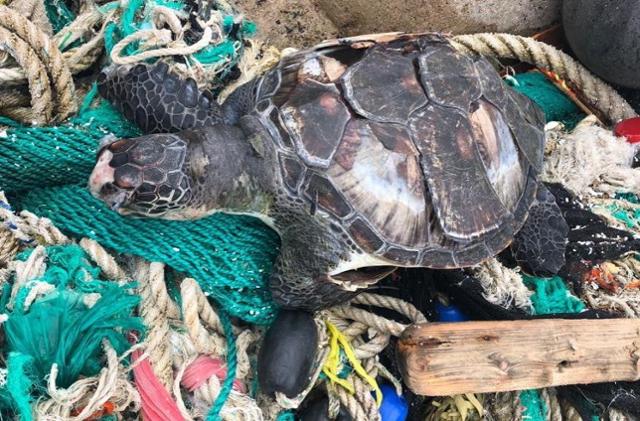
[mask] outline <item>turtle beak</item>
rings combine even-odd
[[[131,195],[131,193],[121,190],[113,195],[108,198],[107,199],[104,195],[103,198],[109,206],[112,211],[117,211],[121,208],[123,204],[127,202]]]
[[[89,187],[91,192],[95,197],[100,198],[100,194],[104,186],[114,183],[114,168],[109,165],[113,155],[111,151],[102,147],[98,155],[98,159],[89,179]]]
[[[96,165],[89,179],[89,188],[93,196],[105,202],[112,210],[121,212],[122,206],[126,204],[133,194],[133,189],[123,189],[115,184],[115,169],[109,165],[113,155],[111,151],[103,147],[99,153]]]

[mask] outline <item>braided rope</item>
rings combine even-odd
[[[13,212],[11,206],[9,205],[3,192],[0,191],[0,218],[4,223],[4,229],[8,229],[15,240],[28,244],[32,243],[37,239],[39,243],[47,245],[54,244],[64,244],[70,241],[60,230],[58,230],[48,218],[40,218],[28,211],[22,211],[18,216]]]
[[[98,243],[94,240],[86,238],[82,238],[79,244],[82,248],[97,265],[108,278],[120,281],[127,279],[127,275],[117,263],[113,257]]]
[[[540,67],[545,68],[557,74],[562,78],[575,84],[594,108],[605,116],[612,123],[628,118],[636,116],[635,111],[615,90],[595,76],[574,59],[554,47],[531,38],[507,34],[479,33],[481,34],[463,35],[454,36],[451,40],[452,45],[461,52],[470,53],[476,53],[484,56],[502,59],[514,59]]]
[[[61,121],[76,111],[77,107],[75,101],[73,80],[71,74],[62,57],[61,53],[55,44],[51,42],[49,36],[43,32],[27,19],[12,9],[5,6],[0,6],[0,24],[3,28],[29,45],[39,60],[33,60],[23,64],[21,68],[42,65],[47,73],[53,89],[53,96],[55,100],[55,112]]]
[[[28,81],[33,111],[33,122],[37,124],[46,124],[52,121],[53,116],[52,93],[49,78],[44,68],[44,64],[40,62],[36,54],[30,46],[23,40],[3,27],[0,27],[0,49],[8,52],[25,71],[25,75]]]
[[[44,32],[49,35],[54,31],[47,15],[45,5],[43,0],[27,0],[15,1],[16,0],[9,2],[8,7],[14,10],[18,13],[31,21],[39,27]],[[5,5],[5,2],[1,3]]]
[[[394,297],[370,293],[362,293],[353,299],[351,303],[368,305],[391,309],[407,317],[413,323],[423,323],[427,321],[423,314],[413,305],[403,300]]]
[[[135,278],[140,284],[138,292],[141,298],[139,311],[147,328],[147,336],[145,341],[147,345],[147,351],[153,372],[168,391],[173,383],[172,351],[169,341],[170,328],[168,318],[170,300],[166,291],[164,276],[164,265],[160,263],[149,263],[138,260],[135,271]]]
[[[55,35],[53,40],[60,50],[65,50],[67,46],[88,35],[92,35],[91,39],[82,45],[72,48],[63,52],[62,57],[71,74],[76,74],[86,69],[92,65],[102,53],[102,47],[104,43],[103,35],[106,28],[106,25],[115,12],[115,10],[103,15],[97,8],[92,8],[78,16],[74,21]],[[24,82],[26,77],[24,67],[22,68],[0,68],[0,82],[4,84],[20,84]],[[93,33],[93,28],[101,23],[101,28],[97,33]]]
[[[213,37],[213,33],[210,27],[206,26],[202,38],[192,45],[188,45],[181,40],[177,41],[171,41],[171,30],[140,30],[126,37],[114,46],[111,53],[111,58],[114,63],[121,65],[132,64],[152,58],[181,55],[183,56],[193,54],[208,46]],[[123,55],[124,50],[132,43],[137,41],[141,41],[147,44],[165,47],[144,51],[134,55],[127,56]]]
[[[407,317],[413,323],[427,322],[425,316],[412,305],[397,298],[368,293],[364,293],[353,299],[349,305],[334,307],[324,312],[326,319],[339,328],[344,336],[350,341],[356,358],[360,360],[361,364],[368,375],[373,378],[379,375],[388,379],[396,388],[399,394],[402,389],[400,381],[395,379],[393,375],[380,364],[378,355],[387,347],[392,336],[399,336],[408,326],[353,306],[353,304],[369,305],[392,310]],[[345,388],[331,385],[328,389],[329,395],[335,395],[340,402],[349,412],[354,419],[380,420],[380,415],[376,402],[371,392],[371,386],[361,377],[352,372],[346,379],[354,390],[354,395],[350,394]]]
[[[106,16],[102,13],[93,4],[87,11],[79,15],[70,23],[54,35],[53,39],[61,50],[66,50],[66,46],[70,45],[91,33],[93,28],[104,21]]]
[[[485,400],[486,404],[487,413],[491,415],[496,421],[520,421],[523,419],[522,412],[523,407],[520,403],[520,397],[518,392],[501,392],[498,393],[487,395],[488,399]]]
[[[8,52],[13,56],[20,67],[0,68],[0,84],[6,85],[28,83],[31,99],[13,95],[0,101],[0,107],[4,115],[17,121],[29,124],[49,124],[54,121],[61,121],[73,114],[77,110],[72,75],[87,69],[102,55],[103,37],[107,22],[115,12],[114,10],[104,16],[93,4],[89,9],[51,39],[39,28],[46,27],[49,23],[45,16],[46,25],[36,25],[18,12],[2,6],[0,13],[0,48]],[[87,42],[62,53],[59,51],[82,37],[91,37]],[[93,27],[102,22],[102,26],[98,32],[94,34]],[[31,108],[24,107],[31,101]],[[34,22],[39,22],[34,14]]]
[[[337,388],[336,393],[340,402],[350,413],[354,420],[381,421],[381,416],[375,400],[371,394],[369,387],[361,378],[352,374],[347,379],[355,391],[355,396],[350,395],[345,388]]]
[[[14,258],[17,253],[19,249],[19,244],[16,238],[9,229],[2,227],[0,230],[0,267],[5,265],[9,263]]]
[[[380,332],[367,341],[365,341],[357,345],[354,350],[356,357],[363,360],[366,360],[374,358],[381,352],[386,348],[390,341],[391,335],[387,333],[380,333]]]
[[[389,333],[394,336],[399,336],[404,331],[407,326],[401,323],[393,321],[358,308],[350,306],[336,306],[330,310],[334,315],[345,319],[349,319],[360,322],[381,332]]]
[[[126,409],[135,410],[139,408],[141,400],[137,391],[127,379],[127,373],[119,363],[115,350],[105,341],[104,346],[107,362],[107,366],[101,370],[98,376],[80,379],[66,389],[59,389],[56,385],[56,379],[59,368],[54,364],[48,377],[47,392],[51,398],[37,403],[35,411],[38,415],[36,419],[50,421],[63,419],[71,421],[80,421],[88,419],[95,413],[100,410],[108,400],[115,405],[114,411],[122,411]],[[81,408],[80,412],[72,417],[72,411],[77,408]]]
[[[222,332],[221,322],[215,313],[211,308],[197,282],[191,278],[187,278],[182,281],[181,286],[182,310],[184,323],[195,346],[199,353],[217,355],[224,355],[226,348],[224,340],[218,333]],[[201,322],[201,319],[216,332],[211,334]]]

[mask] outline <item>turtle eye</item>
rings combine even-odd
[[[111,195],[117,193],[119,189],[113,184],[113,183],[109,182],[103,185],[100,189],[100,195]]]

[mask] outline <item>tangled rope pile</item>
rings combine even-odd
[[[0,258],[11,263],[0,274],[4,286],[12,286],[5,320],[14,320],[17,297],[24,297],[23,312],[57,288],[45,275],[47,268],[67,271],[71,269],[55,253],[76,253],[77,264],[92,260],[99,270],[112,286],[125,285],[134,278],[139,285],[132,291],[139,297],[138,312],[145,327],[144,341],[119,355],[108,343],[102,344],[107,365],[97,375],[80,378],[62,390],[57,384],[59,366],[51,365],[45,399],[39,400],[34,410],[39,419],[87,419],[89,415],[106,412],[115,413],[138,410],[150,417],[164,416],[168,420],[213,417],[219,414],[222,419],[264,420],[262,411],[248,393],[252,383],[251,360],[259,333],[255,328],[233,326],[223,313],[214,310],[195,280],[186,277],[180,281],[178,303],[171,298],[167,289],[166,269],[163,263],[149,263],[137,258],[128,262],[129,268],[125,269],[95,241],[84,238],[75,246],[46,219],[38,218],[27,212],[17,215],[13,213],[4,200],[2,219],[11,224],[13,238],[20,238],[21,246],[40,244],[28,256],[26,261],[12,260],[16,255],[3,254]],[[327,311],[319,316],[320,324],[334,327],[353,349],[355,358],[371,378],[380,375],[387,378],[401,391],[400,383],[379,362],[378,355],[388,344],[391,337],[399,335],[407,326],[350,305],[345,305]],[[369,392],[369,385],[353,371],[344,380],[347,387],[336,385],[330,387],[332,395],[358,419],[379,419],[376,402]],[[363,294],[352,303],[391,309],[404,316],[411,322],[427,321],[414,307],[398,299],[371,294]],[[96,308],[104,297],[94,291],[81,297],[86,308]],[[270,406],[278,413],[283,409],[298,406],[279,402]],[[58,244],[64,245],[52,255],[43,245],[54,246]],[[321,351],[320,367],[325,367],[329,353]],[[182,400],[186,389],[192,400],[187,403]],[[130,354],[133,365],[127,368],[125,361]],[[319,373],[310,386],[320,383]],[[129,372],[133,372],[135,384],[129,380]],[[28,411],[20,413],[28,420]],[[370,339],[364,340],[365,332]]]
[[[153,420],[228,419],[257,420],[289,417],[312,389],[325,388],[333,415],[342,407],[355,419],[380,420],[378,380],[385,379],[401,394],[403,386],[381,362],[380,355],[408,324],[427,321],[424,315],[408,302],[378,294],[362,294],[350,303],[321,312],[316,319],[321,339],[314,375],[304,393],[292,399],[279,395],[271,400],[257,392],[254,366],[259,337],[276,312],[264,284],[278,246],[276,235],[256,221],[234,216],[219,215],[189,224],[121,219],[92,198],[84,188],[98,141],[107,134],[130,138],[140,133],[108,105],[97,100],[91,84],[74,77],[107,57],[118,65],[163,58],[178,74],[195,78],[200,87],[225,95],[275,62],[281,54],[245,39],[256,29],[223,1],[193,15],[188,2],[130,0],[105,3],[85,2],[77,13],[34,0],[26,14],[19,6],[27,2],[16,1],[0,8],[0,49],[7,53],[0,64],[0,109],[8,118],[0,121],[6,128],[0,141],[0,186],[23,211],[15,214],[4,195],[0,195],[0,279],[3,328],[15,338],[35,336],[37,323],[18,323],[43,312],[70,308],[79,315],[121,328],[104,335],[90,335],[91,322],[79,337],[104,338],[93,343],[89,356],[71,368],[12,339],[5,369],[0,369],[0,410],[29,419],[96,419],[104,417],[135,417],[138,412]],[[558,129],[548,147],[546,175],[549,180],[559,180],[588,199],[588,203],[611,221],[635,231],[640,229],[640,205],[633,196],[610,196],[617,193],[638,194],[637,172],[629,169],[629,146],[587,121],[570,133]],[[572,82],[607,122],[634,115],[624,100],[563,53],[541,43],[520,37],[481,34],[453,38],[458,49],[501,58],[513,58],[543,67]],[[504,419],[578,419],[576,410],[551,390],[504,394],[455,396],[432,401],[427,419],[474,420],[486,411]],[[581,310],[561,278],[553,282],[525,278],[494,260],[472,270],[490,303],[538,314]],[[640,266],[632,255],[602,266],[602,273],[610,274],[620,289],[584,288],[578,296],[591,307],[620,310],[630,317],[638,317],[640,305],[632,296]],[[603,164],[585,166],[576,158],[586,153]],[[380,316],[375,309],[384,309],[398,316],[391,319]],[[549,293],[561,297],[549,306]],[[53,127],[29,127],[19,123],[49,125]],[[47,324],[48,333],[63,332]]]

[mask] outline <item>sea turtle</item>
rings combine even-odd
[[[192,79],[180,80],[165,64],[125,66],[108,69],[99,77],[99,91],[149,134],[135,139],[108,140],[99,147],[97,163],[90,179],[91,192],[122,213],[173,219],[199,218],[219,211],[255,215],[278,232],[281,238],[280,252],[269,281],[274,299],[284,307],[314,310],[342,302],[399,267],[459,268],[475,265],[501,252],[517,237],[513,246],[515,258],[535,273],[553,273],[563,266],[567,227],[553,197],[539,180],[543,159],[544,115],[529,99],[507,87],[487,59],[459,54],[444,37],[436,34],[378,34],[331,41],[285,57],[271,70],[238,88],[221,106],[207,92],[200,92]]]

